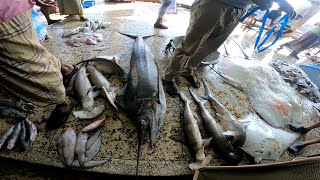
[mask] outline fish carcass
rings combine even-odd
[[[274,127],[282,127],[292,122],[301,122],[302,116],[304,110],[300,99],[295,92],[281,77],[278,72],[268,65],[265,65],[258,61],[252,60],[244,60],[227,57],[222,57],[219,61],[216,67],[216,71],[226,82],[243,90],[247,95],[251,105],[256,112],[267,122]]]
[[[206,139],[202,139],[200,131],[197,122],[194,117],[194,115],[190,107],[191,100],[189,100],[185,94],[180,90],[179,89],[179,94],[184,103],[183,126],[183,131],[182,135],[174,135],[170,137],[173,140],[186,144],[192,156],[195,157],[196,163],[200,163],[204,162],[206,158],[204,150],[204,147],[209,145],[212,138]],[[195,167],[197,167],[193,164],[189,165],[190,168]],[[213,137],[216,138],[220,138],[218,137]],[[217,136],[219,135],[218,133]]]
[[[149,131],[150,144],[152,148],[155,143],[155,139],[158,134],[160,129],[162,125],[166,110],[166,101],[161,79],[159,74],[159,70],[157,65],[154,60],[154,58],[148,46],[144,41],[142,36],[137,36],[139,37],[134,37],[135,39],[131,56],[129,78],[124,95],[119,98],[121,103],[123,107],[126,111],[130,119],[136,124],[138,135],[137,165],[137,174],[140,154],[141,144],[145,134]]]

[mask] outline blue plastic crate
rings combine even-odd
[[[95,1],[93,0],[89,0],[87,1],[83,1],[82,4],[83,8],[87,8],[95,5]]]

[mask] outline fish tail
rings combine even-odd
[[[204,105],[207,101],[203,100],[200,100],[196,94],[189,88],[189,91],[195,102],[200,105]]]
[[[210,98],[208,97],[213,95],[211,95],[211,92],[208,87],[208,85],[206,79],[202,78],[200,79],[202,80],[204,86],[205,92],[205,94],[204,98],[206,99]]]

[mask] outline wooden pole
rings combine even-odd
[[[292,30],[294,31],[301,27],[304,24],[311,18],[320,11],[320,2],[314,2],[311,7],[305,10],[303,14],[300,14],[304,17],[303,18],[299,20],[292,26]]]

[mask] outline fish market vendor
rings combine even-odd
[[[186,78],[190,85],[195,88],[199,88],[200,84],[196,77],[194,75],[194,71],[196,70],[203,59],[213,52],[217,50],[237,26],[241,17],[245,15],[250,6],[256,4],[263,10],[269,9],[273,5],[273,0],[199,0],[195,0],[191,7],[190,12],[191,15],[188,29],[185,36],[176,49],[167,67],[165,74],[164,83],[166,92],[170,95],[177,95],[177,90],[174,84],[174,78],[180,75]],[[293,7],[285,0],[275,0],[279,5],[281,10],[289,14],[290,17],[294,17],[296,13],[294,11]]]
[[[64,123],[74,106],[73,100],[66,96],[65,86],[70,82],[71,77],[75,72],[75,68],[70,65],[63,64],[43,47],[39,41],[38,37],[32,24],[31,12],[31,8],[36,4],[40,6],[54,6],[54,4],[47,3],[41,0],[2,0],[0,4],[0,76],[1,90],[8,94],[13,98],[30,102],[38,106],[56,105],[47,122],[48,129],[56,129]]]

